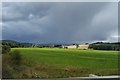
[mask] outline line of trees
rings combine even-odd
[[[11,48],[24,47],[31,47],[33,45],[30,43],[21,43],[16,41],[10,40],[2,40],[2,45],[6,45],[11,47]]]
[[[59,45],[45,44],[41,44],[27,43],[21,43],[16,41],[10,40],[2,40],[2,45],[10,46],[12,48],[17,48],[21,47],[22,48],[27,47],[31,47],[44,48],[50,48],[57,47],[61,48],[62,46],[63,45]]]
[[[22,43],[10,40],[2,40],[2,45],[4,45],[8,46],[12,48],[21,47],[37,47],[42,48],[47,47],[51,48],[55,47],[59,48],[57,47],[62,48],[62,45],[43,45],[28,43]],[[120,45],[119,47],[120,43],[120,42],[113,43],[105,42],[97,42],[89,45],[89,49],[100,50],[111,50],[120,51]],[[78,44],[74,44],[72,45],[76,45]],[[3,51],[5,51],[4,49]]]
[[[115,43],[109,43],[97,42],[98,43],[91,44],[89,45],[89,49],[100,50],[111,50],[120,51],[120,45],[119,47],[120,43],[119,42]]]

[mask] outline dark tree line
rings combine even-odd
[[[27,43],[21,43],[16,41],[8,40],[2,40],[2,45],[10,46],[11,48],[24,47],[31,47],[32,45],[33,44]]]
[[[89,49],[100,50],[111,50],[120,51],[120,43],[119,42],[113,43],[109,43],[97,42],[98,43],[94,43],[89,45]]]

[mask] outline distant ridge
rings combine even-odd
[[[2,42],[2,45],[7,45],[13,47],[11,48],[16,47],[27,47],[32,46],[32,43],[23,43],[13,40],[1,40],[0,42]]]
[[[13,40],[12,40],[1,40],[2,42],[9,43],[21,43]]]

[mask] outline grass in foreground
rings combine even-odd
[[[24,69],[23,71],[19,76],[21,75],[27,78],[29,78],[33,76],[35,74],[37,74],[37,77],[42,78],[50,78],[67,77],[80,77],[87,76],[92,73],[94,74],[101,75],[114,75],[118,74],[118,52],[116,51],[105,51],[89,50],[85,50],[71,49],[67,49],[49,48],[14,48],[11,50],[19,50],[21,53],[24,59],[23,64]],[[23,73],[25,74],[22,74]]]

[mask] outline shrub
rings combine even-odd
[[[11,50],[10,46],[4,45],[2,45],[2,54],[10,52]]]
[[[21,61],[21,55],[19,51],[15,50],[16,51],[12,51],[10,54],[12,59],[12,63],[15,65],[19,65]]]

